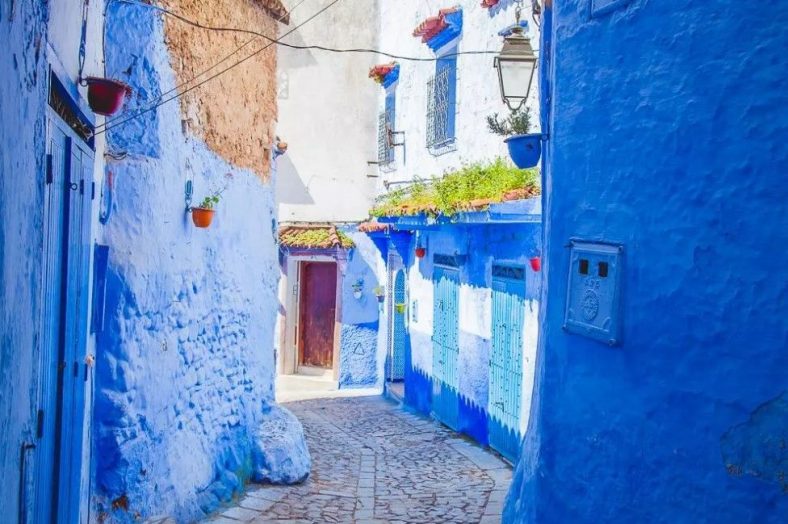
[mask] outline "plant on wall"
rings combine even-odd
[[[492,162],[470,164],[446,173],[442,177],[429,182],[420,180],[408,187],[392,191],[379,198],[370,213],[374,216],[392,216],[415,215],[423,213],[432,216],[442,215],[450,216],[462,211],[475,209],[490,203],[512,199],[529,198],[540,194],[538,172],[534,169],[517,169],[501,158]]]
[[[353,294],[354,296],[357,300],[361,298],[363,290],[364,284],[364,283],[363,279],[358,279],[357,281],[352,284]]]
[[[489,131],[495,134],[502,136],[524,135],[530,131],[531,125],[531,121],[530,108],[512,110],[507,118],[500,118],[498,113],[487,116],[487,123]]]
[[[212,222],[215,212],[214,208],[220,201],[222,193],[226,190],[232,177],[232,173],[228,173],[224,176],[227,180],[224,186],[220,189],[204,197],[198,206],[191,208],[193,222],[196,227],[205,228],[209,227]]]

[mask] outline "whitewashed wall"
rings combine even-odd
[[[382,172],[378,181],[378,192],[385,192],[384,181],[400,181],[437,176],[464,163],[487,160],[500,156],[508,157],[502,138],[487,131],[486,116],[496,112],[504,116],[509,111],[501,100],[498,80],[493,64],[494,54],[462,55],[458,57],[456,133],[456,150],[434,157],[426,147],[427,83],[435,71],[435,62],[401,62],[400,78],[396,87],[396,131],[405,131],[405,148],[397,147],[395,169]],[[458,52],[489,50],[497,52],[501,49],[502,39],[497,33],[515,22],[515,6],[512,0],[504,0],[492,10],[480,8],[480,0],[464,0],[439,2],[435,0],[383,0],[381,4],[380,49],[396,54],[420,57],[436,56],[420,39],[411,36],[414,28],[426,18],[437,14],[440,9],[460,5],[463,9],[463,29],[458,41]],[[530,1],[526,0],[522,10],[523,19],[529,22],[528,34],[535,49],[538,47],[538,29],[532,21]],[[538,94],[535,81],[528,104],[532,109],[534,129],[538,129]],[[382,110],[385,98],[384,90],[380,89],[378,110]]]
[[[315,50],[297,50],[280,47],[278,61],[279,95],[279,115],[277,133],[289,146],[288,153],[279,159],[276,193],[279,222],[319,222],[360,221],[368,216],[371,195],[374,190],[374,179],[368,177],[370,168],[366,163],[376,159],[376,107],[379,88],[367,75],[370,67],[377,62],[372,54],[336,54]],[[377,0],[352,0],[338,3],[290,35],[283,38],[285,42],[301,45],[312,44],[336,48],[377,48]],[[285,4],[293,10],[289,26],[280,26],[280,34],[286,33],[326,6],[330,0],[286,0]]]

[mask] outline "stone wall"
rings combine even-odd
[[[265,456],[258,447],[257,435],[273,400],[273,349],[278,277],[273,190],[260,166],[267,153],[260,139],[274,115],[263,109],[244,136],[235,135],[235,112],[246,103],[240,98],[228,103],[228,84],[218,83],[198,91],[180,107],[172,102],[108,132],[113,157],[106,166],[114,181],[112,211],[102,234],[110,249],[105,328],[98,342],[94,451],[96,473],[93,500],[97,516],[124,523],[163,513],[184,522],[197,520],[239,492],[258,466],[255,457]],[[204,46],[189,47],[194,56],[184,52],[193,32],[180,33],[156,11],[144,6],[112,3],[107,14],[107,73],[128,83],[135,92],[125,112],[129,116],[175,86],[182,76],[222,53],[234,41],[205,36]],[[186,208],[186,183],[194,184],[193,205],[215,190],[225,188],[210,229],[195,229]],[[248,90],[250,109],[275,107],[266,68],[239,72],[236,80],[241,87],[254,75],[260,90]],[[236,24],[244,13],[250,16],[245,2],[209,5],[234,14]],[[179,3],[186,16],[201,17],[195,4]],[[183,112],[197,115],[185,130],[182,124]],[[183,70],[169,67],[183,62]]]
[[[537,376],[539,397],[505,512],[505,522],[782,522],[788,512],[785,477],[787,425],[785,397],[788,378],[788,283],[786,279],[788,230],[785,208],[788,193],[783,166],[788,165],[788,106],[782,81],[788,73],[783,51],[788,45],[783,21],[788,20],[788,5],[781,2],[750,4],[680,0],[666,5],[644,0],[593,3],[610,9],[593,14],[588,0],[554,1],[553,30],[547,18],[542,26],[555,42],[542,41],[542,59],[552,53],[547,82],[553,86],[545,119],[550,125],[545,165],[546,288]],[[613,347],[562,330],[570,265],[567,243],[571,237],[615,242],[623,245],[620,343]]]
[[[210,31],[190,25],[174,17],[165,17],[165,36],[170,53],[170,60],[177,84],[192,87],[239,61],[244,62],[179,98],[184,125],[190,135],[203,140],[209,149],[238,167],[252,170],[265,180],[269,176],[270,148],[275,136],[274,126],[277,116],[276,91],[276,67],[277,47],[264,38],[247,33]],[[276,39],[278,31],[277,21],[262,8],[259,0],[223,0],[208,2],[197,0],[168,0],[163,4],[170,10],[205,26],[235,28],[254,31]],[[220,58],[231,57],[217,65]]]

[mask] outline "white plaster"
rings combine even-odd
[[[289,146],[287,153],[279,159],[279,175],[276,187],[279,220],[283,222],[298,221],[324,222],[361,221],[368,216],[375,179],[367,177],[371,168],[366,162],[376,160],[377,98],[380,87],[368,78],[368,69],[378,61],[373,54],[333,54],[321,51],[296,50],[280,47],[278,59],[279,91],[279,115],[277,133]],[[377,44],[377,0],[366,0],[362,14],[356,1],[346,1],[337,4],[282,40],[296,44],[312,44],[340,48],[375,48]],[[280,26],[280,35],[289,31],[328,4],[330,0],[312,0],[301,5],[292,13],[290,26]],[[290,8],[297,4],[297,0],[289,0],[284,3]]]
[[[491,319],[492,299],[490,288],[482,288],[461,284],[459,288],[459,324],[462,330],[468,333],[484,338],[489,339],[491,335]]]
[[[499,156],[509,158],[502,138],[487,131],[486,116],[496,112],[503,115],[509,111],[501,100],[497,75],[493,65],[493,54],[477,55],[462,55],[458,57],[456,135],[456,150],[439,156],[433,156],[426,147],[427,84],[435,69],[435,62],[401,62],[400,78],[396,90],[396,108],[395,129],[404,132],[406,146],[395,148],[396,161],[392,169],[382,173],[377,185],[378,193],[386,192],[383,181],[409,181],[415,177],[428,178],[442,175],[445,171],[457,168],[466,163],[490,160]],[[395,2],[383,2],[381,6],[380,49],[398,54],[419,57],[434,57],[434,53],[420,39],[410,36],[416,25],[428,17],[436,15],[439,8],[457,5],[463,6],[463,31],[458,43],[458,51],[499,51],[503,43],[497,32],[514,23],[514,6],[510,5],[505,9],[494,10],[494,15],[479,6],[479,0],[457,0],[443,4],[421,0],[399,0]],[[532,110],[532,124],[534,132],[538,129],[538,92],[535,81],[527,104]],[[526,1],[523,8],[523,18],[529,22],[529,35],[533,46],[537,45],[538,35],[530,15],[530,2]],[[379,111],[383,107],[385,96],[381,89],[378,105]]]

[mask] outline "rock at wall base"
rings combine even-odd
[[[277,405],[272,405],[265,408],[264,416],[257,433],[254,446],[253,475],[253,482],[277,484],[293,484],[302,482],[308,477],[311,466],[311,458],[307,447],[303,428],[299,420],[287,409]]]

